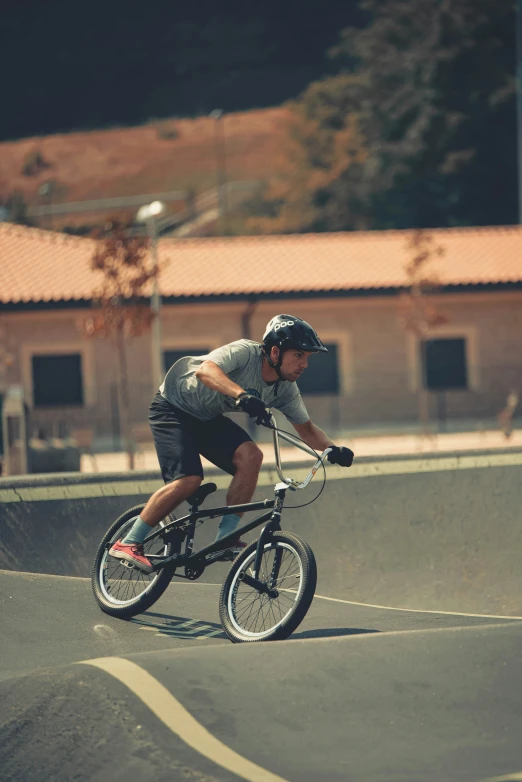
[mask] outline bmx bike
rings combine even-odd
[[[137,505],[124,512],[109,528],[99,544],[92,569],[92,585],[95,598],[100,608],[114,617],[128,619],[149,609],[163,594],[174,576],[193,580],[199,578],[210,565],[227,558],[227,552],[241,536],[266,522],[258,538],[236,556],[222,586],[219,601],[219,614],[224,631],[232,642],[253,642],[285,639],[300,625],[314,598],[317,574],[315,558],[311,547],[297,535],[281,530],[281,518],[287,490],[295,491],[307,487],[332,448],[327,449],[320,455],[296,436],[278,429],[275,418],[271,415],[265,426],[272,429],[276,468],[280,481],[274,486],[274,499],[202,510],[198,509],[205,499],[217,489],[214,483],[203,484],[187,500],[191,512],[179,519],[168,515],[144,541],[144,553],[153,565],[152,573],[145,573],[125,561],[111,557],[109,551],[112,545],[126,534],[145,505]],[[196,526],[205,520],[231,513],[259,511],[265,512],[227,535],[197,551],[193,551]],[[315,457],[316,462],[302,483],[283,475],[279,441],[280,437]]]

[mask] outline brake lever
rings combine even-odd
[[[275,424],[271,420],[273,417],[271,413],[267,414],[269,415],[268,419],[263,419],[263,417],[259,417],[256,422],[259,425],[261,425],[271,430],[275,430],[277,428]]]

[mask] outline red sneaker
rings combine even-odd
[[[143,545],[135,543],[124,544],[121,539],[113,545],[109,551],[110,556],[126,561],[133,565],[138,569],[146,573],[150,573],[153,572],[153,566],[149,559],[144,556]]]

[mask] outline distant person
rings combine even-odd
[[[519,397],[517,392],[513,388],[508,395],[505,406],[498,415],[499,424],[507,440],[510,438],[513,430],[513,420],[514,414],[519,402]]]
[[[198,489],[203,478],[202,456],[233,476],[227,494],[227,506],[249,503],[255,491],[263,457],[262,452],[243,428],[223,414],[227,412],[244,411],[259,424],[269,420],[268,406],[280,410],[292,424],[301,438],[310,446],[320,451],[333,447],[328,456],[330,463],[351,467],[354,455],[349,448],[336,446],[326,434],[311,421],[296,384],[313,353],[328,352],[312,327],[302,319],[285,314],[272,317],[266,328],[262,343],[244,339],[233,342],[202,356],[181,358],[170,368],[151,405],[149,419],[162,475],[165,485],[153,494],[124,539],[117,541],[109,551],[111,556],[128,561],[145,572],[152,572],[152,564],[143,554],[143,541],[156,525]],[[228,513],[221,518],[216,540],[235,531],[242,515]],[[234,554],[247,545],[240,539],[230,552]]]

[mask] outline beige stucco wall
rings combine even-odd
[[[388,298],[365,297],[297,300],[259,303],[251,318],[251,338],[261,339],[267,320],[279,311],[295,314],[311,322],[324,340],[338,342],[342,394],[338,397],[307,397],[306,402],[312,418],[322,427],[352,430],[364,424],[414,422],[417,417],[417,398],[418,366],[415,342],[397,323],[397,300]],[[522,392],[522,293],[450,294],[438,297],[438,307],[448,316],[448,323],[436,332],[442,336],[466,336],[471,390],[463,392],[448,392],[444,395],[447,418],[487,419],[495,417],[512,385]],[[78,351],[82,353],[86,404],[83,409],[35,411],[32,419],[37,425],[50,427],[52,422],[63,421],[69,426],[92,425],[99,440],[109,444],[114,426],[114,399],[111,407],[111,391],[117,384],[117,353],[109,340],[88,340],[81,335],[77,323],[84,313],[78,310],[4,313],[0,320],[5,329],[6,350],[12,355],[12,364],[6,368],[7,384],[22,383],[31,406],[31,355],[36,352]],[[187,347],[215,347],[242,337],[242,316],[247,306],[244,302],[243,303],[166,305],[162,312],[162,344],[164,349],[179,349]],[[148,405],[153,392],[150,333],[128,343],[131,417],[136,422],[146,422]],[[432,393],[432,416],[436,414],[438,398]]]

